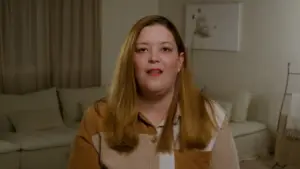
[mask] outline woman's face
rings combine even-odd
[[[157,94],[160,93],[166,92],[173,88],[178,73],[181,69],[184,58],[184,53],[178,53],[176,43],[172,34],[167,28],[161,25],[154,25],[143,28],[137,40],[136,48],[134,56],[135,76],[140,89],[144,92],[153,92]]]

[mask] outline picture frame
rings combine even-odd
[[[242,7],[242,3],[238,2],[231,2],[225,3],[189,3],[186,5],[185,32],[185,42],[191,49],[206,50],[236,51],[240,51],[241,31]]]

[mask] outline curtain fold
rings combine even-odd
[[[66,88],[75,88],[95,86],[100,85],[100,70],[101,61],[100,54],[101,40],[100,33],[101,29],[100,20],[100,4],[99,0],[0,0],[0,19],[0,93],[25,93],[51,87]]]

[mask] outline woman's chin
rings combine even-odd
[[[162,93],[165,91],[163,89],[159,88],[148,88],[148,90],[147,91],[151,94],[157,94]]]
[[[168,87],[160,85],[152,85],[148,84],[146,88],[147,93],[156,95],[160,95],[166,92],[167,90],[168,92]]]

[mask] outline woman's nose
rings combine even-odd
[[[160,56],[159,58],[159,52],[153,50],[153,51],[150,52],[149,62],[152,63],[154,63],[159,62],[160,58],[159,60]]]

